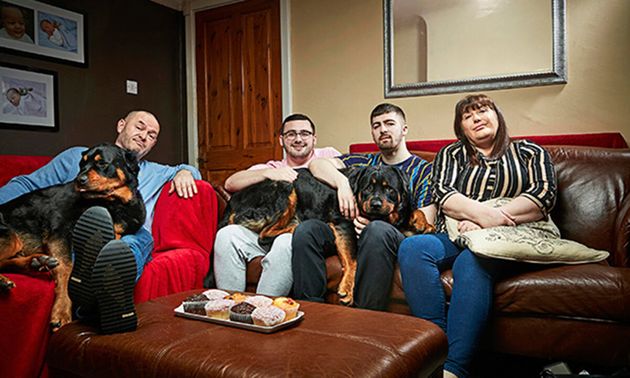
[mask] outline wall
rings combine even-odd
[[[454,104],[465,94],[438,95],[385,100],[383,93],[383,47],[382,0],[291,0],[291,27],[293,111],[307,113],[312,117],[318,128],[318,146],[330,145],[346,152],[350,143],[371,141],[369,134],[369,113],[376,104],[386,101],[399,105],[406,111],[410,129],[408,140],[453,138],[452,124]],[[630,76],[627,72],[630,60],[630,0],[568,0],[567,7],[568,84],[487,92],[502,108],[512,135],[580,133],[619,131],[630,141],[630,124],[625,113],[630,106]],[[454,32],[465,32],[466,26],[453,25]]]
[[[162,125],[158,144],[147,157],[151,160],[172,164],[186,160],[185,135],[186,129],[183,48],[183,15],[178,11],[144,0],[57,0],[53,5],[86,15],[88,67],[84,68],[39,58],[20,56],[7,50],[0,52],[0,62],[16,64],[54,71],[58,74],[59,131],[54,133],[47,132],[0,129],[0,154],[15,154],[52,155],[71,145],[91,145],[116,139],[115,123],[131,109],[144,108],[155,113]],[[139,95],[129,95],[125,93],[125,82],[128,78],[139,82]]]

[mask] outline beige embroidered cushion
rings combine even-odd
[[[543,264],[552,264],[556,263],[575,264],[601,261],[610,256],[608,252],[589,248],[579,243],[561,238],[559,230],[551,219],[517,225],[513,227],[503,226],[471,231],[460,234],[457,230],[457,220],[446,216],[446,226],[450,239],[461,247],[467,247],[477,255],[493,258]],[[497,207],[509,202],[510,198],[498,198],[484,203]]]

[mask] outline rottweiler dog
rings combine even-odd
[[[259,244],[264,247],[268,247],[275,237],[283,233],[293,232],[301,220],[318,219],[328,224],[335,235],[335,245],[343,267],[343,274],[337,292],[343,305],[353,304],[353,292],[355,283],[357,238],[353,222],[342,215],[339,208],[336,190],[315,178],[307,169],[299,169],[297,179],[293,182],[265,180],[234,194],[227,205],[220,227],[229,224],[239,224],[259,234]],[[427,222],[423,212],[417,209],[410,192],[409,181],[405,174],[397,168],[388,166],[370,166],[358,168],[347,168],[340,171],[348,177],[357,202],[360,215],[370,220],[381,220],[390,223],[407,235],[434,232],[434,226]]]
[[[49,270],[56,284],[55,297],[50,319],[53,330],[71,321],[71,301],[68,295],[68,282],[72,269],[71,246],[72,231],[81,214],[87,209],[94,206],[102,206],[108,210],[113,220],[115,237],[119,238],[123,235],[137,232],[144,222],[146,213],[144,203],[138,190],[138,181],[139,165],[135,154],[112,144],[101,144],[84,151],[80,162],[79,173],[73,182],[30,192],[0,206],[0,269],[18,271]],[[6,277],[0,275],[0,292],[7,292],[16,285]]]

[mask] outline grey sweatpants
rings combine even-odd
[[[248,262],[259,256],[264,256],[262,260],[262,273],[256,291],[257,293],[272,296],[287,296],[292,288],[291,245],[292,235],[287,233],[276,237],[269,252],[265,252],[258,244],[258,235],[242,226],[238,225],[229,225],[220,229],[217,233],[214,246],[214,272],[217,288],[225,290],[244,291],[246,287],[246,266]]]

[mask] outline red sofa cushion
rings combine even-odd
[[[561,145],[584,146],[611,148],[628,148],[628,144],[620,133],[616,132],[609,133],[575,134],[536,136],[521,136],[513,137],[513,139],[526,139],[531,141],[540,145]],[[410,151],[422,151],[437,152],[446,145],[455,141],[455,139],[444,139],[440,140],[430,140],[408,141],[407,146]],[[356,143],[350,145],[349,149],[350,153],[359,153],[374,152],[379,151],[375,143]]]
[[[45,377],[47,371],[44,364],[50,333],[49,322],[50,312],[54,298],[54,283],[50,278],[50,274],[46,273],[36,274],[31,276],[22,274],[10,273],[3,273],[15,283],[16,287],[7,294],[0,296],[0,319],[2,319],[0,343],[0,377]]]
[[[0,174],[0,186],[2,186],[8,182],[12,178],[19,175],[29,174],[49,162],[52,158],[48,156],[32,156],[10,155],[0,155]]]

